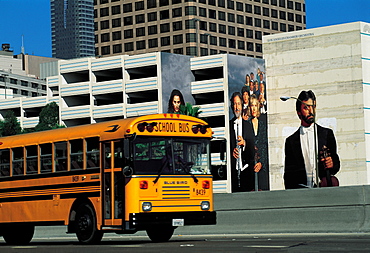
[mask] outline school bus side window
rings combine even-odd
[[[10,150],[8,149],[2,149],[4,150],[0,150],[0,177],[3,177],[10,176]]]
[[[100,166],[100,151],[99,138],[97,137],[92,137],[90,138],[86,138],[86,167],[87,169],[92,168],[99,168]]]
[[[17,148],[13,148],[12,150],[13,156],[12,165],[13,171],[13,175],[23,175],[24,173],[24,156],[23,147],[19,147]]]
[[[68,169],[67,164],[67,142],[57,142],[54,144],[55,148],[55,171],[65,171]]]
[[[47,143],[45,144],[41,144],[40,147],[40,169],[42,173],[52,172],[52,145],[51,143]]]
[[[70,154],[71,170],[83,169],[83,163],[84,165],[83,158],[83,139],[79,139],[75,140],[71,140],[70,143]]]
[[[38,173],[38,146],[36,145],[32,145],[34,146],[27,146],[26,149],[26,158],[27,170],[27,174],[33,174]]]

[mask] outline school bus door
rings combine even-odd
[[[124,179],[122,171],[123,163],[123,142],[119,140],[117,141],[108,141],[103,143],[103,164],[104,168],[103,177],[103,225],[105,227],[110,227],[119,229],[118,225],[121,229],[124,216]]]

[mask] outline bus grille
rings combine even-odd
[[[189,199],[190,197],[190,186],[189,186],[183,185],[185,186],[163,186],[162,189],[162,199]]]

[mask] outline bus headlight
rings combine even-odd
[[[201,204],[201,210],[209,210],[210,209],[210,205],[209,201],[202,201]]]
[[[152,206],[151,202],[143,202],[142,205],[142,210],[145,211],[151,211],[152,210]]]

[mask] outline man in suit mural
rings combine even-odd
[[[308,91],[302,91],[299,95],[296,101],[296,111],[298,116],[301,121],[301,125],[298,130],[286,139],[285,146],[285,167],[284,180],[286,189],[301,188],[305,188],[317,187],[321,181],[325,180],[327,175],[334,175],[340,170],[340,162],[337,150],[336,140],[332,130],[315,124],[316,98],[313,92],[310,90]],[[316,165],[318,165],[318,175],[316,175]]]

